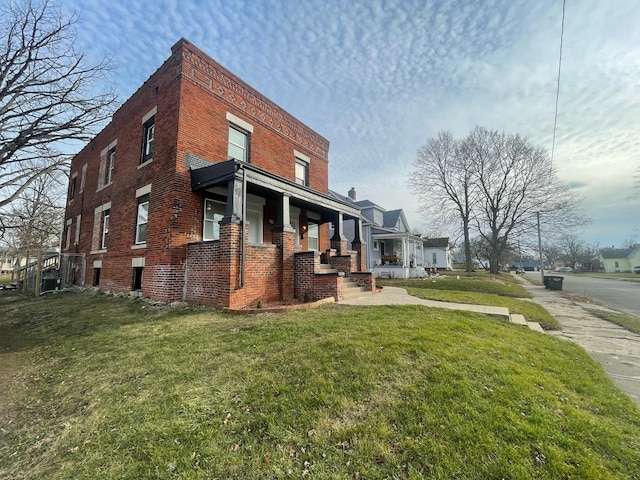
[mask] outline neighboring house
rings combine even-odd
[[[84,254],[87,260],[82,284],[114,292],[130,292],[164,302],[182,301],[222,308],[243,308],[262,304],[331,297],[340,300],[347,281],[354,280],[373,291],[373,276],[365,271],[365,245],[357,239],[348,253],[343,233],[343,220],[359,219],[359,209],[328,194],[328,141],[211,59],[183,38],[172,47],[172,55],[116,112],[111,121],[72,161],[62,244],[63,254]],[[331,238],[327,235],[329,222],[337,228]],[[321,267],[321,261],[332,265],[337,271]]]
[[[599,262],[602,269],[607,273],[620,272],[631,272],[635,266],[640,266],[640,244],[636,244],[631,248],[620,249],[618,248],[605,248],[600,250]]]
[[[453,257],[449,241],[449,237],[438,238],[424,239],[424,253],[427,266],[435,267],[439,270],[453,270]]]
[[[442,247],[439,241],[435,243],[411,232],[403,210],[399,209],[389,211],[368,200],[356,200],[356,190],[352,188],[346,197],[334,191],[330,192],[335,198],[351,203],[361,209],[361,217],[362,233],[360,237],[367,244],[367,268],[379,277],[392,278],[401,278],[424,277],[428,268],[451,269],[452,262],[447,238],[446,247]],[[354,221],[345,222],[344,230],[349,246],[351,241],[355,236],[354,228],[356,224]]]

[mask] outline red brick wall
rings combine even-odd
[[[265,240],[280,244],[285,248],[247,248],[247,262],[256,261],[246,269],[245,288],[237,291],[239,279],[239,225],[230,226],[217,244],[191,245],[202,240],[203,196],[192,192],[186,162],[187,151],[216,163],[227,159],[228,123],[225,115],[229,112],[254,126],[250,142],[252,164],[294,181],[294,149],[310,157],[310,187],[324,193],[328,193],[328,141],[240,80],[186,41],[180,41],[174,46],[171,57],[115,112],[111,123],[72,160],[71,174],[76,174],[76,196],[68,201],[65,219],[73,218],[72,245],[64,252],[84,252],[87,256],[86,285],[93,283],[93,260],[102,260],[100,287],[113,292],[127,292],[132,289],[133,277],[132,258],[144,258],[142,294],[163,301],[181,300],[183,295],[185,272],[188,279],[186,300],[216,306],[225,304],[245,306],[260,299],[264,302],[293,296],[292,238],[270,238],[270,225],[265,222]],[[148,233],[146,247],[134,249],[137,205],[136,190],[150,184]],[[93,209],[111,201],[110,227],[106,251],[91,253],[96,217]],[[143,132],[142,117],[156,107],[154,154],[151,162],[139,168]],[[98,190],[101,151],[117,140],[113,183]],[[74,245],[77,214],[82,216],[79,244]],[[321,228],[321,247],[328,246],[325,224]],[[80,192],[83,165],[87,167],[85,189]],[[216,272],[215,280],[208,277],[200,265],[206,265],[209,272]]]
[[[319,252],[311,251],[305,251],[303,252],[298,252],[294,254],[294,267],[295,289],[294,295],[297,299],[302,300],[305,298],[305,293],[310,300],[313,295],[313,281],[314,273],[319,270],[320,260],[320,256]]]

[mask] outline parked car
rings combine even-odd
[[[554,270],[557,272],[571,272],[574,270],[570,267],[558,267]]]
[[[637,266],[633,267],[633,272],[636,274],[640,274],[640,266]]]

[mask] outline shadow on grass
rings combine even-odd
[[[53,344],[65,339],[92,335],[118,329],[129,324],[147,321],[165,321],[192,310],[176,308],[156,308],[137,298],[112,296],[99,293],[58,292],[42,296],[38,298],[30,297],[14,292],[1,292],[0,300],[0,354],[27,350],[40,345]]]

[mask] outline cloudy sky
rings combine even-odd
[[[79,13],[77,47],[96,59],[109,53],[116,64],[113,81],[123,102],[169,57],[171,46],[183,36],[237,75],[330,141],[330,188],[343,194],[355,186],[359,199],[368,199],[388,209],[403,208],[412,227],[429,233],[428,222],[416,213],[417,205],[406,184],[417,149],[442,129],[462,138],[477,125],[520,134],[551,152],[563,0],[439,0],[154,0],[62,0],[65,9]],[[634,235],[640,240],[640,200],[629,200],[640,158],[640,1],[567,0],[554,163],[560,177],[584,197],[584,206],[594,222],[583,231],[585,241],[617,246]]]

